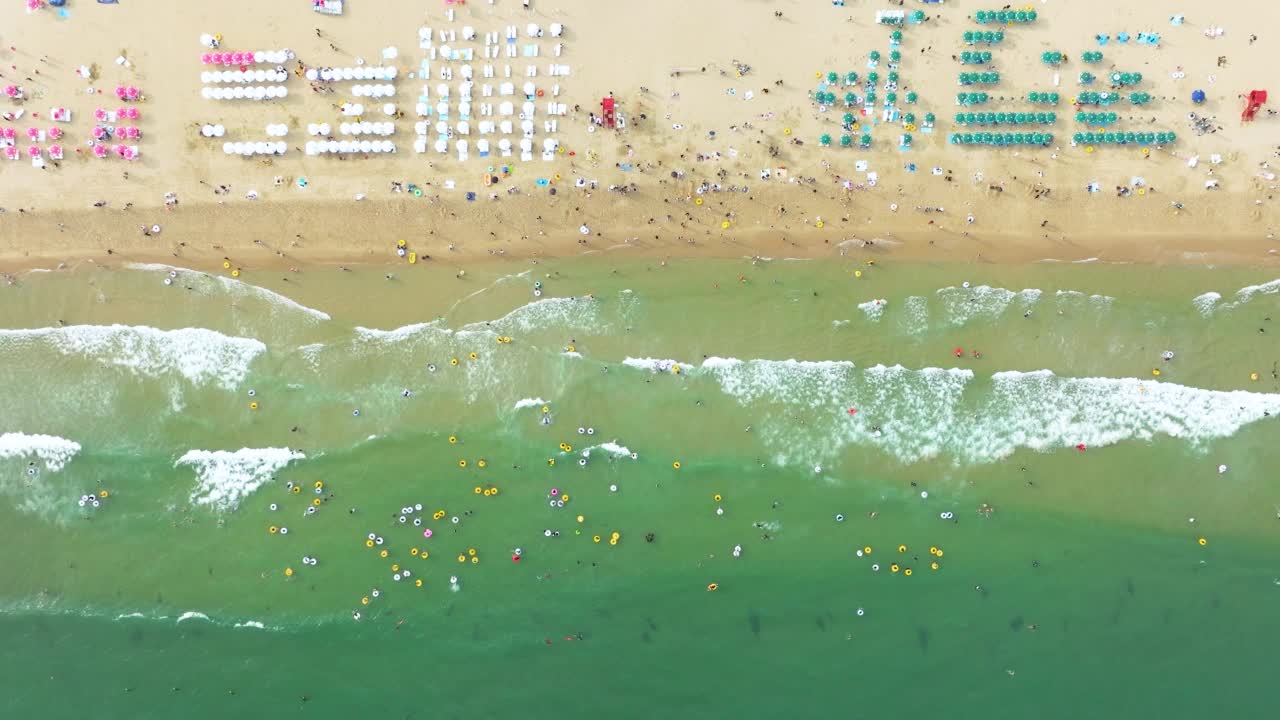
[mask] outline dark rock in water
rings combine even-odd
[[[759,638],[762,626],[761,619],[758,613],[754,611],[751,611],[748,617],[748,621],[752,634]]]

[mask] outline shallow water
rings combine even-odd
[[[1280,638],[1268,612],[1280,587],[1273,538],[1280,511],[1277,360],[1270,318],[1280,311],[1280,285],[1259,271],[1091,265],[875,267],[794,261],[625,262],[596,259],[488,266],[459,279],[446,269],[314,271],[288,277],[222,278],[158,267],[28,274],[0,302],[0,521],[6,529],[0,621],[9,640],[0,669],[17,689],[0,699],[6,717],[97,705],[101,717],[219,716],[250,708],[344,716],[369,707],[413,717],[717,716],[766,717],[797,710],[853,717],[917,716],[935,710],[967,717],[1192,716],[1228,706],[1239,717],[1261,716],[1262,654]]]

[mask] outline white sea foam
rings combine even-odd
[[[670,372],[677,366],[683,369],[689,367],[689,365],[680,361],[668,359],[646,358],[638,358],[626,357],[623,361],[624,365],[635,368],[650,371],[655,373],[664,372]]]
[[[209,616],[201,612],[195,611],[188,611],[183,613],[177,618],[176,623],[181,623],[190,620],[197,620],[210,621]]]
[[[200,328],[161,330],[147,326],[103,325],[77,325],[21,330],[0,330],[0,347],[22,349],[35,346],[48,347],[66,356],[83,356],[103,365],[124,369],[134,374],[153,378],[177,372],[196,386],[211,382],[229,390],[234,389],[244,378],[252,361],[266,350],[266,346],[256,339],[227,336],[211,330]]]
[[[1198,446],[1209,440],[1230,436],[1246,424],[1280,414],[1280,395],[1209,390],[1130,378],[1062,378],[1049,371],[997,373],[989,379],[977,379],[968,369],[873,367],[858,371],[850,363],[714,359],[698,370],[712,374],[727,395],[764,413],[755,434],[780,463],[813,465],[834,460],[848,446],[874,446],[907,464],[945,455],[957,463],[981,464],[997,461],[1021,448],[1042,451],[1085,445],[1092,447],[1164,436],[1182,439]],[[794,418],[799,412],[809,420],[798,428]]]
[[[259,621],[250,620],[240,623],[235,623],[233,627],[238,628],[266,629],[265,624]]]
[[[910,296],[904,302],[902,313],[895,310],[895,315],[900,319],[901,331],[908,334],[917,334],[928,330],[929,315],[928,302],[927,298],[920,296]]]
[[[570,331],[581,331],[601,329],[600,302],[589,297],[558,297],[541,299],[518,307],[499,319],[487,322],[471,323],[462,327],[462,331],[490,331],[504,334],[542,330],[554,327],[559,330]]]
[[[596,450],[599,450],[615,457],[630,457],[632,453],[631,449],[613,442],[607,442],[586,448],[585,452],[589,453]]]
[[[417,337],[430,334],[448,335],[452,332],[439,321],[429,321],[431,322],[416,323],[389,330],[382,330],[358,326],[354,329],[358,340],[370,342],[391,343],[400,342]]]
[[[80,452],[81,446],[77,442],[56,436],[41,434],[28,434],[20,432],[0,433],[0,459],[22,458],[27,459],[34,457],[40,460],[48,471],[55,472],[61,469]]]
[[[875,299],[861,303],[857,306],[866,316],[869,320],[878,321],[882,318],[884,312],[887,305],[887,300],[883,299]]]
[[[563,356],[576,359],[580,359],[583,357],[581,353],[574,351],[566,351],[562,353]]]
[[[222,511],[233,510],[246,497],[271,479],[273,475],[292,461],[305,459],[304,453],[284,448],[244,448],[234,451],[190,450],[175,462],[175,466],[192,466],[196,471],[197,483],[191,495],[192,502]]]
[[[1025,289],[1016,292],[1008,289],[982,285],[968,288],[953,286],[939,289],[936,294],[943,305],[943,311],[946,322],[954,326],[962,326],[974,320],[995,320],[1012,307],[1021,312],[1031,308],[1040,298],[1042,291],[1035,289]]]
[[[219,275],[213,275],[175,266],[150,263],[130,263],[125,266],[132,270],[170,273],[175,272],[189,278],[194,277],[213,283],[229,294],[238,297],[253,297],[283,308],[300,312],[315,320],[327,321],[332,318],[323,311],[305,306],[288,297],[265,288],[242,281],[238,279]]]
[[[1236,291],[1232,301],[1218,304],[1222,296],[1215,292],[1208,292],[1194,298],[1192,302],[1202,315],[1208,316],[1217,311],[1227,311],[1232,310],[1250,301],[1259,296],[1272,295],[1280,293],[1280,278],[1269,282],[1243,287]]]
[[[548,402],[539,397],[540,398],[525,398],[517,401],[515,404],[513,409],[517,411],[529,407],[541,407],[549,404]]]

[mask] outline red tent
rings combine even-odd
[[[616,126],[615,108],[615,102],[614,98],[610,96],[602,99],[603,122],[606,127],[613,128]]]
[[[1267,90],[1254,90],[1249,93],[1247,100],[1247,105],[1242,114],[1242,121],[1248,122],[1253,120],[1257,112],[1267,100]]]

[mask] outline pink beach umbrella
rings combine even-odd
[[[56,127],[50,127],[47,133],[49,138],[54,140],[58,140],[63,136],[63,132],[60,128]]]
[[[42,153],[42,149],[37,145],[32,145],[27,148],[27,155],[32,158],[40,157]]]
[[[15,85],[7,85],[4,89],[5,95],[11,98],[17,97],[19,93],[18,87]]]
[[[97,140],[102,140],[106,137],[107,133],[106,128],[100,126],[95,126],[91,132],[94,139]]]
[[[129,99],[137,99],[140,95],[140,90],[135,86],[129,86],[126,90],[126,97]]]
[[[99,144],[93,144],[93,152],[96,157],[101,158],[105,158],[108,153],[108,149],[105,145]]]
[[[121,144],[115,144],[112,149],[115,154],[121,157],[123,157],[127,149],[125,145]]]
[[[48,151],[51,156],[61,156],[63,152],[62,146],[58,144],[53,144],[48,147]]]
[[[129,147],[125,147],[122,153],[122,157],[127,160],[134,160],[136,157],[135,151]]]
[[[12,140],[16,137],[16,133],[14,129],[15,128],[7,127],[0,130],[0,135],[6,139]]]
[[[17,148],[13,146],[6,146],[4,149],[6,159],[10,160],[14,160],[17,158],[18,154]]]
[[[123,99],[125,97],[126,89],[124,86],[116,86],[115,91],[115,95],[119,98]]]
[[[32,140],[36,140],[39,136],[39,129],[34,127],[29,127],[26,132],[28,139]]]
[[[123,128],[124,136],[129,139],[136,139],[140,137],[140,130],[136,127],[130,126]]]
[[[28,11],[32,11],[40,9],[43,5],[43,0],[27,0],[26,5]]]
[[[201,57],[202,64],[209,65],[212,61],[212,55],[209,53],[204,53]]]
[[[103,108],[96,108],[93,114],[95,119],[99,121],[105,121],[107,116],[106,110]]]
[[[127,118],[133,120],[137,120],[140,116],[140,112],[138,108],[134,107],[129,107],[124,109],[124,113]]]

